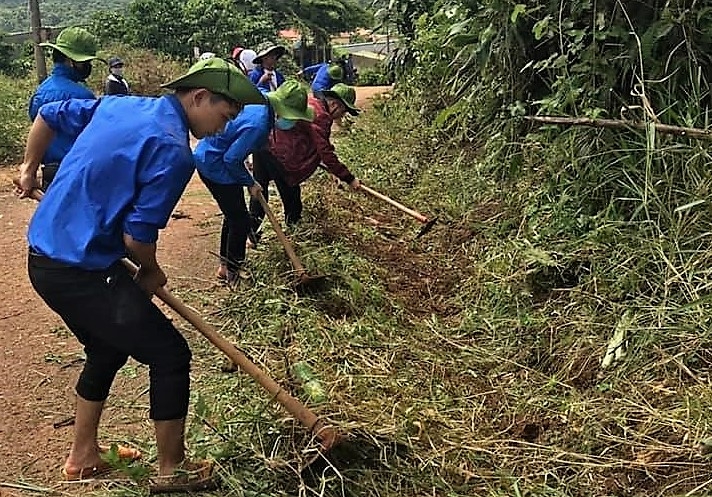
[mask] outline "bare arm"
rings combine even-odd
[[[23,163],[20,167],[20,176],[18,189],[21,197],[28,197],[34,189],[40,187],[37,178],[37,174],[41,161],[55,134],[43,118],[39,114],[35,119],[29,133],[27,141]]]
[[[153,295],[158,288],[166,284],[167,280],[165,274],[157,263],[156,256],[156,243],[143,243],[136,240],[128,234],[124,234],[123,237],[125,246],[132,258],[139,266],[139,270],[136,275],[135,279],[139,286],[149,295]]]

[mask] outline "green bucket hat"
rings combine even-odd
[[[343,80],[344,72],[342,67],[338,65],[332,65],[328,67],[327,72],[329,76],[332,80],[340,81]]]
[[[356,95],[355,89],[352,87],[342,83],[338,83],[329,90],[325,90],[322,92],[325,97],[333,98],[338,100],[344,104],[350,114],[355,116],[360,113],[360,109],[355,107]]]
[[[308,106],[308,99],[307,90],[296,80],[291,79],[286,81],[275,90],[266,95],[274,110],[278,117],[295,120],[313,121],[315,116],[314,109]]]
[[[287,51],[285,47],[267,43],[262,45],[260,50],[258,50],[257,56],[253,60],[253,64],[257,65],[261,64],[264,57],[268,55],[274,55],[278,59],[285,55]]]
[[[59,51],[70,59],[76,62],[83,62],[95,59],[98,45],[97,38],[85,29],[80,27],[70,27],[61,31],[57,37],[55,43],[45,42],[40,44],[40,46],[47,46]]]
[[[175,89],[180,88],[204,88],[214,93],[219,94],[243,104],[266,104],[265,100],[261,93],[241,71],[234,65],[221,58],[214,57],[199,61],[190,67],[186,74],[161,86],[165,88]]]

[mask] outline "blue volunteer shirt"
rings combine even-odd
[[[122,96],[105,97],[100,100],[71,100],[47,104],[40,109],[40,114],[50,127],[77,139],[62,162],[58,173],[31,220],[28,233],[28,239],[31,250],[54,260],[87,270],[101,270],[110,266],[126,254],[123,238],[125,232],[142,243],[154,243],[158,237],[158,230],[165,227],[171,213],[194,171],[193,160],[189,144],[187,117],[178,99],[173,94],[159,98]]]
[[[325,63],[322,63],[307,67],[303,71],[304,73],[310,75],[315,75],[311,85],[312,92],[316,92],[326,90],[330,90],[337,82],[328,75],[329,64]]]
[[[260,84],[259,81],[264,73],[264,69],[260,66],[256,66],[249,74],[249,78],[252,82],[263,93],[271,91],[269,81],[264,82]],[[284,77],[280,71],[275,70],[276,79],[277,83],[277,87],[281,86],[285,80]]]
[[[247,105],[236,118],[228,122],[223,133],[207,137],[199,141],[194,152],[195,165],[200,174],[217,184],[237,184],[243,186],[250,186],[254,184],[254,179],[246,169],[244,163],[247,156],[265,144],[271,128],[270,105]]]
[[[36,117],[41,106],[47,103],[68,100],[73,98],[84,99],[95,99],[94,94],[84,85],[78,82],[76,72],[73,68],[63,65],[55,65],[51,75],[40,84],[31,99],[29,105],[29,117],[33,122]],[[43,164],[60,163],[73,144],[73,138],[62,132],[58,131],[42,159]]]

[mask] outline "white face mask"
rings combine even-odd
[[[122,76],[123,74],[123,68],[121,67],[114,67],[110,69],[111,73],[117,76]]]

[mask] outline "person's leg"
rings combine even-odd
[[[175,469],[181,465],[185,459],[185,446],[184,442],[185,422],[185,418],[170,420],[154,421],[155,433],[159,458],[159,476],[168,476],[172,475]]]
[[[220,249],[219,253],[220,257],[219,267],[217,273],[218,278],[227,278],[227,272],[228,270],[226,261],[227,257],[227,252],[229,233],[229,224],[225,215],[223,213],[223,218],[221,230],[220,245]]]
[[[174,448],[183,445],[182,427],[188,410],[190,380],[189,376],[191,353],[185,340],[170,322],[142,291],[122,264],[118,262],[107,270],[93,272],[69,269],[57,269],[43,270],[40,265],[47,264],[43,258],[39,264],[31,256],[29,269],[31,282],[45,302],[67,322],[88,351],[87,363],[77,386],[77,393],[83,399],[92,402],[100,402],[106,399],[119,358],[129,355],[150,368],[150,417],[159,424],[157,431],[162,436],[161,447],[169,452],[158,452],[159,464],[164,472],[170,472],[184,456]],[[81,404],[80,409],[88,408],[82,413],[86,421],[76,439],[82,448],[95,438],[95,426],[98,421],[96,404]],[[117,361],[109,367],[101,360],[92,360],[99,355],[112,352]],[[161,430],[161,425],[170,428]]]
[[[32,284],[38,293],[52,309],[60,315],[68,327],[84,347],[86,358],[84,366],[76,385],[77,396],[73,443],[64,467],[66,473],[82,476],[81,471],[101,466],[100,450],[97,438],[98,427],[104,404],[117,371],[125,364],[128,356],[97,339],[95,326],[100,327],[106,318],[102,295],[104,283],[101,277],[94,273],[68,268],[54,267],[51,261],[39,261],[31,256],[28,268]]]
[[[114,322],[101,336],[105,341],[140,362],[149,366],[150,390],[150,418],[154,421],[158,447],[158,461],[161,474],[170,474],[184,460],[184,422],[188,410],[190,382],[189,376],[191,355],[187,342],[163,313],[146,296],[122,264],[118,264],[110,268],[110,278],[114,281],[107,294],[113,304]]]
[[[293,226],[301,219],[303,207],[301,197],[301,190],[300,185],[289,186],[283,178],[276,178],[275,183],[280,195],[284,209],[285,221],[288,226]]]
[[[228,272],[236,274],[245,260],[245,246],[250,228],[250,217],[247,211],[244,195],[244,190],[242,186],[235,184],[218,184],[202,176],[201,178],[215,199],[224,215],[224,219],[227,223],[227,239],[221,240],[221,252],[222,262],[227,264]],[[226,233],[223,225],[223,235]],[[223,244],[225,249],[222,253]]]

